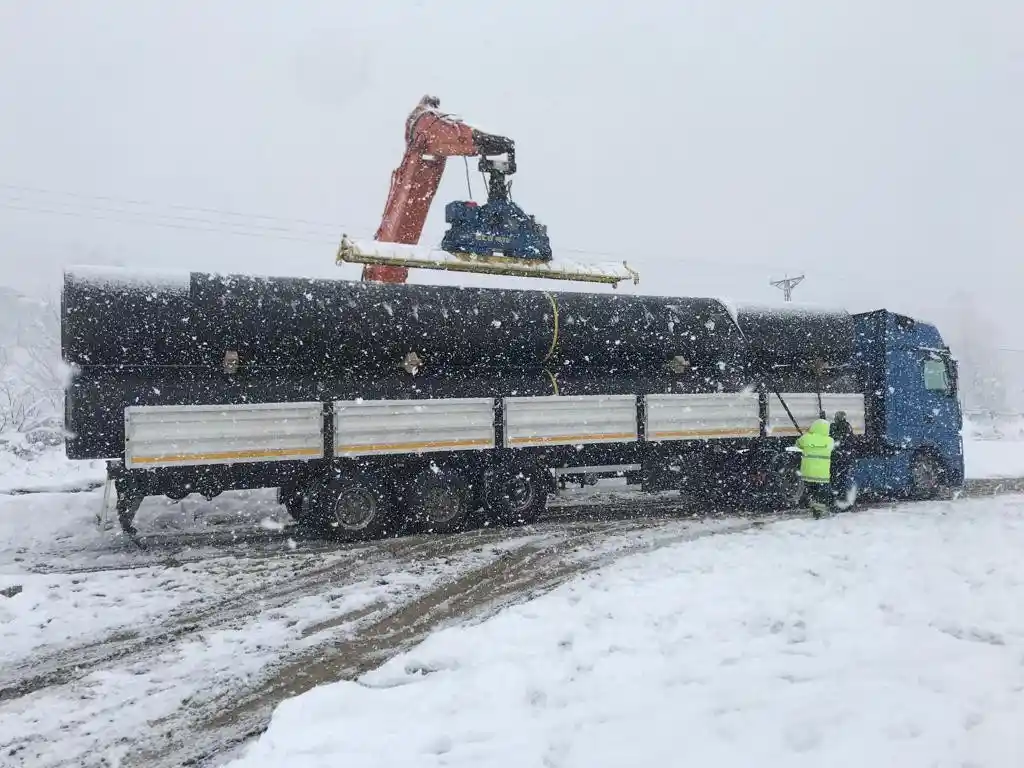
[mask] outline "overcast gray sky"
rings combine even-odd
[[[884,306],[942,320],[956,291],[966,292],[1001,329],[1000,343],[1022,347],[1024,112],[1024,4],[1017,0],[705,0],[519,0],[513,3],[395,0],[159,0],[6,0],[0,3],[0,260],[3,282],[34,291],[56,284],[62,264],[88,262],[357,278],[359,268],[332,262],[341,231],[371,237],[379,221],[391,172],[401,155],[404,116],[425,91],[440,96],[443,107],[517,141],[520,170],[512,189],[517,201],[547,224],[557,253],[629,260],[643,275],[637,292],[775,300],[768,280],[806,270],[796,298],[864,310]],[[437,242],[444,230],[443,201],[466,197],[465,169],[459,160],[451,162],[423,241]],[[509,280],[418,272],[411,281],[510,285]]]

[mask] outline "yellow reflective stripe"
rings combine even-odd
[[[536,443],[543,444],[547,443],[604,440],[620,440],[633,439],[637,437],[635,433],[595,433],[591,434],[545,436],[535,436],[512,438],[508,439],[509,444],[517,444]]]
[[[171,454],[152,456],[135,456],[130,459],[133,464],[181,463],[192,461],[227,460],[274,458],[297,456],[313,456],[318,457],[322,455],[322,448],[302,448],[268,449],[240,451],[228,451],[186,454]]]
[[[369,451],[382,451],[386,450],[413,451],[432,448],[436,449],[451,448],[487,447],[493,446],[493,441],[485,439],[452,439],[450,440],[439,440],[393,443],[379,443],[355,445],[335,445],[335,453],[353,453]]]
[[[759,429],[741,428],[736,429],[724,428],[719,429],[699,430],[667,430],[654,432],[651,439],[655,439],[697,437],[702,437],[757,436],[761,435]]]

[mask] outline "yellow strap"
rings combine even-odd
[[[556,349],[558,341],[559,323],[558,306],[552,294],[545,292],[551,304],[553,312],[553,326],[551,343],[548,351],[542,361],[546,361],[553,355]],[[557,384],[556,386],[556,395],[557,393]]]
[[[548,376],[550,380],[553,387],[553,395],[559,395],[559,389],[556,377],[556,375],[545,369],[545,372]]]

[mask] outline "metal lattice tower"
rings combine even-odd
[[[793,278],[787,277],[781,280],[771,281],[770,284],[775,287],[780,288],[784,293],[784,300],[789,303],[792,299],[792,295],[793,289],[805,279],[804,274]]]

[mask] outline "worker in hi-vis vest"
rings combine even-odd
[[[830,424],[824,419],[817,419],[805,433],[798,439],[796,445],[802,453],[800,474],[806,485],[809,503],[815,517],[819,518],[831,509],[831,459],[835,441],[830,435]]]

